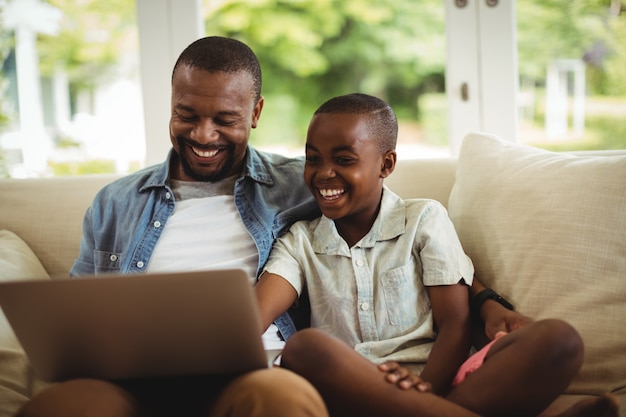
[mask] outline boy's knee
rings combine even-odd
[[[236,379],[229,384],[220,395],[218,402],[210,417],[263,417],[267,416],[278,417],[327,417],[328,415],[324,402],[314,387],[303,378],[285,369],[277,368],[271,368],[248,373]]]
[[[282,352],[281,359],[281,366],[286,368],[295,370],[303,366],[314,363],[318,366],[322,366],[326,356],[324,353],[329,347],[332,344],[328,336],[318,329],[308,328],[299,331],[289,338]]]
[[[571,364],[578,367],[582,365],[584,350],[584,344],[582,338],[575,328],[563,320],[555,319],[547,319],[536,322],[543,344],[543,351],[548,352],[554,361],[566,361]]]

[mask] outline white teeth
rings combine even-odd
[[[199,156],[209,158],[207,157],[211,157],[217,154],[218,152],[219,151],[214,149],[212,150],[202,150],[192,147],[193,152]]]
[[[320,194],[324,197],[327,198],[337,197],[345,192],[345,189],[319,189]]]

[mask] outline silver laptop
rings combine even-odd
[[[124,275],[74,279],[0,282],[0,305],[27,355],[36,374],[48,382],[80,377],[115,379],[211,374],[236,374],[269,366],[263,346],[255,296],[244,271],[236,269],[168,274]]]

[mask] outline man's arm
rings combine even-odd
[[[432,391],[437,394],[443,394],[448,388],[456,373],[458,368],[467,358],[471,343],[470,317],[467,288],[465,284],[460,283],[455,285],[435,286],[428,287],[432,308],[432,312],[437,332],[437,337],[423,371],[420,376],[425,381],[432,385]]]
[[[508,309],[500,303],[491,299],[487,299],[477,308],[473,309],[472,313],[475,322],[480,323],[480,329],[474,336],[474,344],[477,348],[485,344],[488,340],[492,340],[499,331],[509,332],[532,322],[531,319],[513,310]],[[469,289],[469,299],[471,305],[478,295],[488,288],[476,277],[474,277],[472,285]],[[482,323],[484,323],[484,332],[480,331],[482,328]],[[484,336],[488,336],[486,340]]]
[[[82,226],[83,233],[81,238],[79,254],[69,272],[70,276],[92,275],[95,274],[93,237],[92,218],[92,207],[90,206],[87,210],[84,216]]]
[[[281,276],[267,272],[263,272],[255,286],[255,291],[258,303],[262,327],[264,332],[269,327],[272,322],[289,308],[297,300],[298,296],[297,292],[291,284]]]

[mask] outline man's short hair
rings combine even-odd
[[[259,100],[261,96],[262,76],[259,62],[253,51],[245,44],[235,39],[217,36],[210,36],[198,39],[185,48],[178,58],[174,66],[172,74],[172,81],[178,68],[183,65],[204,70],[210,72],[221,72],[234,73],[242,71],[250,74],[253,80],[253,84],[255,101]]]
[[[370,133],[377,142],[379,150],[383,153],[388,151],[395,150],[397,140],[398,128],[397,118],[391,106],[382,99],[362,93],[353,93],[332,98],[324,103],[315,111],[314,115],[325,113],[346,114],[355,114],[362,115],[366,118],[369,128]]]

